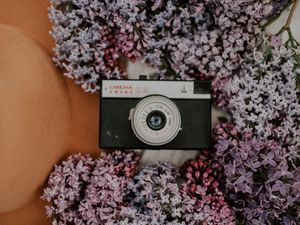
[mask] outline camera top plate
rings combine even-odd
[[[160,95],[165,96],[169,98],[176,99],[211,99],[210,88],[210,82],[204,81],[173,81],[167,80],[168,81],[148,80],[103,80],[102,85],[101,98],[142,98],[149,95]]]

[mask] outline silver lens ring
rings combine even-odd
[[[131,122],[131,126],[136,137],[144,143],[153,146],[158,146],[166,144],[173,140],[177,135],[181,128],[181,118],[180,113],[175,103],[166,97],[162,96],[150,96],[143,99],[138,103],[133,111]],[[158,111],[164,114],[166,119],[166,122],[163,128],[158,130],[152,129],[149,126],[147,122],[148,115],[156,111]]]

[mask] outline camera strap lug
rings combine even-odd
[[[134,111],[134,108],[130,109],[128,120],[132,120]]]

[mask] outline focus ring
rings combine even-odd
[[[181,128],[181,118],[180,113],[175,103],[166,97],[157,95],[153,95],[145,98],[140,101],[133,110],[133,114],[131,119],[131,123],[132,129],[137,138],[146,144],[153,146],[158,146],[166,144],[173,140],[177,135]],[[158,129],[152,129],[148,124],[149,122],[147,121],[148,115],[156,111],[158,111],[164,114],[166,120],[164,128]]]

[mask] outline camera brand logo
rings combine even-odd
[[[110,94],[134,94],[132,93],[141,94],[145,94],[149,93],[150,89],[147,87],[143,87],[137,86],[133,87],[132,85],[110,85],[108,89],[106,87],[105,89],[107,92],[108,90]]]
[[[133,89],[132,85],[110,85],[109,87],[109,91],[112,95],[112,93],[119,94],[117,93],[123,94],[121,93],[127,94],[131,94],[133,93]]]

